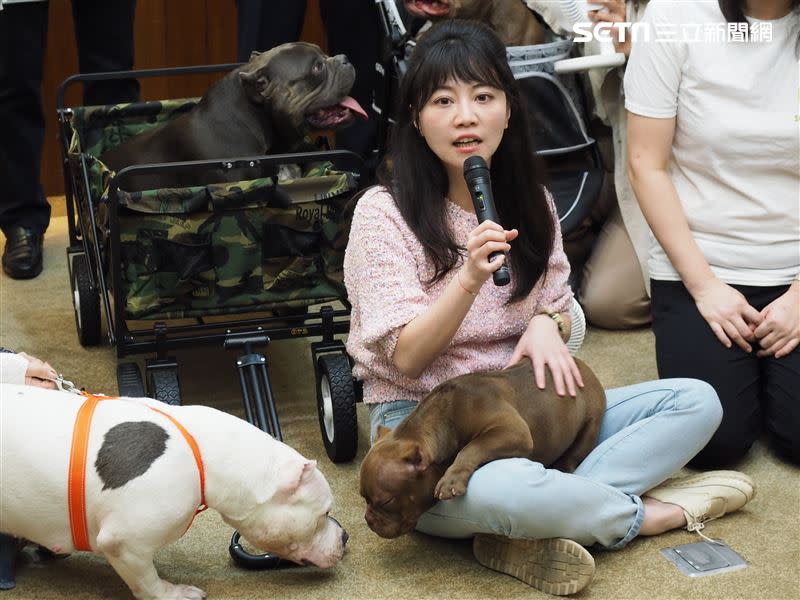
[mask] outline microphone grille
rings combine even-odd
[[[463,166],[465,178],[471,174],[476,177],[480,172],[480,170],[484,170],[488,172],[488,166],[485,160],[480,156],[471,156],[466,159]]]

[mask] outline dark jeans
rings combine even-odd
[[[320,10],[328,39],[328,47],[330,55],[345,54],[356,69],[356,79],[351,94],[367,112],[371,118],[366,122],[357,118],[353,125],[336,133],[337,148],[350,150],[366,158],[376,145],[377,117],[371,108],[380,39],[377,9],[374,0],[320,0]],[[253,50],[263,51],[284,43],[297,41],[301,35],[306,9],[306,0],[238,0],[238,60],[247,61]]]
[[[44,57],[48,23],[48,2],[6,4],[0,14],[0,137],[0,181],[4,182],[0,195],[0,229],[21,225],[43,233],[49,223],[50,209],[40,182],[40,166],[45,127],[41,90]],[[79,59],[79,70],[83,73],[131,69],[133,65],[133,26],[136,0],[73,0],[72,5]],[[133,101],[138,98],[139,86],[136,80],[111,81],[86,83],[84,90],[84,105],[107,104]],[[55,117],[55,106],[48,106],[46,110]]]
[[[756,357],[757,343],[752,353],[745,352],[735,344],[729,349],[723,346],[700,314],[692,297],[681,282],[652,280],[652,308],[658,370],[660,378],[691,377],[711,383],[719,395],[724,412],[721,424],[707,446],[691,461],[690,467],[706,469],[732,465],[743,457],[764,428],[775,451],[793,463],[800,464],[800,347],[781,359]],[[734,285],[758,311],[786,292],[789,286],[762,287]]]

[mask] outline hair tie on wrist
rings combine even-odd
[[[460,286],[465,292],[474,297],[476,297],[478,293],[470,291],[469,289],[464,286],[460,279],[460,271],[461,270],[457,271],[457,276],[456,278]]]

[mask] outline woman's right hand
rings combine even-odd
[[[509,243],[517,237],[519,232],[515,229],[505,230],[495,222],[487,220],[479,225],[469,233],[466,246],[467,256],[461,272],[461,284],[471,292],[476,293],[491,275],[505,263],[505,253],[490,262],[488,258],[491,253],[498,252],[504,253],[509,251],[511,247]]]
[[[756,341],[752,330],[760,324],[763,318],[759,311],[749,304],[744,296],[737,290],[713,276],[692,292],[697,308],[716,336],[725,347],[730,348],[733,342],[747,352],[752,352],[752,347],[750,343]]]

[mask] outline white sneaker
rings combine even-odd
[[[564,595],[573,594],[585,588],[592,580],[595,570],[594,559],[586,549],[575,541],[560,538],[540,539],[515,539],[491,534],[476,534],[473,543],[473,554],[479,563],[491,569],[510,575],[539,590],[554,595]]]
[[[677,505],[682,508],[687,522],[686,530],[700,532],[706,522],[738,510],[755,497],[757,487],[751,478],[741,472],[719,470],[689,476],[673,478],[645,493],[644,497],[650,497],[660,501]]]

